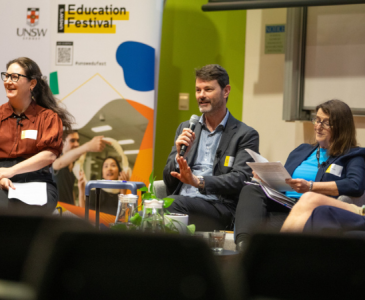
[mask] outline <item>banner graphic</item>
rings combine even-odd
[[[43,75],[47,76],[52,91],[61,104],[74,116],[76,123],[74,127],[80,135],[80,145],[99,135],[115,140],[122,146],[124,159],[115,148],[108,146],[103,153],[88,153],[84,162],[84,170],[88,180],[103,178],[102,169],[103,160],[109,156],[116,157],[123,168],[127,165],[132,172],[128,180],[147,182],[152,171],[153,149],[154,110],[156,98],[156,86],[159,61],[161,28],[164,0],[87,0],[54,0],[35,0],[29,1],[19,0],[16,2],[0,4],[0,10],[8,12],[2,15],[0,31],[7,41],[3,46],[2,55],[0,59],[2,71],[6,71],[6,63],[12,59],[22,56],[31,57],[41,68]],[[3,91],[0,102],[4,104],[7,100]]]

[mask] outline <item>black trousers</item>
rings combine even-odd
[[[274,215],[278,212],[277,222],[270,224],[271,229],[280,229],[283,222],[291,210],[270,199],[266,195],[263,191],[260,186],[254,185],[245,185],[242,189],[239,197],[239,201],[236,209],[235,232],[235,241],[240,234],[247,236],[260,229],[266,227],[266,222],[269,216]]]
[[[189,214],[189,224],[196,224],[196,231],[202,231],[225,230],[231,229],[232,222],[233,216],[232,210],[225,204],[215,200],[207,200],[202,198],[196,197],[190,197],[179,195],[170,195],[169,198],[173,198],[175,199],[171,206],[166,209],[171,213]]]
[[[14,183],[39,182],[46,182],[47,188],[47,203],[42,206],[33,205],[29,205],[17,199],[8,199],[8,191],[0,190],[0,210],[5,211],[16,214],[26,214],[39,215],[52,214],[56,207],[58,199],[57,189],[54,183],[53,183],[51,174],[49,171],[48,167],[47,167],[40,170],[17,175],[9,179]],[[9,168],[25,159],[19,158],[13,159],[4,159],[0,160],[0,167]]]

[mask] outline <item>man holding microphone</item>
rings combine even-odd
[[[175,200],[168,210],[172,213],[189,214],[189,223],[194,223],[199,231],[210,231],[216,229],[229,229],[232,224],[239,194],[245,181],[249,181],[252,173],[246,162],[254,161],[244,149],[248,148],[259,153],[259,136],[256,130],[237,120],[231,115],[226,106],[231,88],[229,84],[229,77],[225,69],[218,65],[208,65],[196,71],[196,98],[202,115],[198,117],[193,115],[190,121],[182,122],[176,131],[175,142],[164,169],[163,176],[168,192]]]

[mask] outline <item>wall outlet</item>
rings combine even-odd
[[[189,110],[189,93],[179,93],[179,110]]]

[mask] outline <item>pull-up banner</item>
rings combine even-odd
[[[53,1],[45,0],[35,0],[29,1],[22,0],[15,2],[0,3],[2,15],[0,28],[4,42],[0,59],[1,71],[5,71],[5,62],[20,56],[28,56],[38,63],[44,75],[48,77],[52,91],[61,104],[75,117],[76,123],[74,127],[78,130],[81,139],[86,141],[98,135],[113,138],[122,146],[132,172],[130,180],[147,182],[152,169],[154,109],[156,98],[156,88],[159,61],[161,26],[164,0],[112,0],[108,1],[92,0]],[[120,156],[113,148],[107,147],[106,153],[96,155],[88,154],[85,161],[85,169],[88,179],[101,179],[101,158],[108,156]],[[7,100],[3,91],[0,102],[4,104]]]

